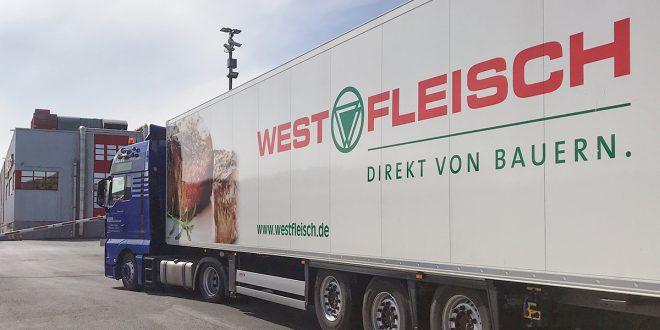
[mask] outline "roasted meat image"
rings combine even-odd
[[[223,243],[230,244],[235,242],[237,238],[237,195],[238,191],[237,178],[237,164],[236,155],[233,151],[221,150],[214,150],[213,186],[214,218],[216,230],[215,239],[216,243]]]
[[[178,187],[181,180],[181,146],[177,136],[175,135],[168,137],[167,150],[167,180],[168,184],[167,189],[167,198],[166,203],[167,203],[170,216],[178,218],[180,216],[179,211],[179,198]],[[168,128],[168,132],[175,130],[175,126],[171,128]]]
[[[168,192],[167,196],[171,214],[178,219],[180,223],[188,223],[200,212],[210,205],[213,169],[213,155],[211,135],[199,117],[193,116],[176,123],[169,133],[168,168]],[[168,199],[176,199],[174,201]]]

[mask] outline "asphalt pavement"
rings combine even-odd
[[[105,278],[103,274],[103,249],[98,240],[88,241],[0,241],[0,329],[247,329],[318,329],[313,314],[260,300],[244,298],[227,304],[215,304],[199,301],[196,294],[180,289],[146,292],[133,292],[124,290],[120,281]]]

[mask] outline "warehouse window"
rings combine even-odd
[[[105,160],[105,145],[101,144],[96,144],[95,147],[95,160]]]
[[[107,144],[109,145],[101,144],[95,144],[95,160],[100,161],[106,160],[109,161],[113,160],[115,155],[117,154],[118,150],[119,150],[124,146],[117,145]]]
[[[106,153],[107,157],[106,160],[113,160],[118,150],[119,146],[115,145],[106,145]]]
[[[25,190],[58,190],[59,176],[58,172],[52,171],[21,171],[21,180],[20,189]]]

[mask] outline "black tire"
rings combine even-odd
[[[365,291],[362,308],[362,320],[364,329],[388,329],[407,330],[412,329],[411,305],[407,291],[399,281],[389,280],[374,278],[370,282]],[[384,314],[383,315],[383,311],[388,311]]]
[[[140,289],[138,284],[137,273],[138,269],[137,263],[135,257],[131,252],[124,253],[124,255],[118,269],[121,276],[122,283],[125,289],[133,291]]]
[[[217,303],[224,302],[226,297],[227,279],[225,268],[214,263],[208,262],[201,266],[198,277],[198,287],[203,301]]]
[[[482,330],[492,330],[492,324],[490,318],[490,312],[483,293],[474,290],[457,288],[447,288],[439,287],[435,292],[431,306],[430,313],[430,324],[432,330],[472,329],[469,327],[475,324],[480,324]]]
[[[353,281],[352,277],[345,273],[323,270],[319,270],[316,276],[314,288],[314,304],[316,317],[322,329],[335,330],[352,329],[351,323],[356,303],[353,302],[351,285]]]

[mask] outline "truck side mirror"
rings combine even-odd
[[[109,180],[108,179],[104,179],[98,182],[96,204],[105,209],[107,209],[107,185]]]

